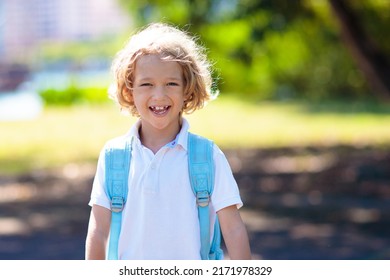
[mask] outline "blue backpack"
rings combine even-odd
[[[201,251],[200,253],[202,260],[218,260],[223,259],[223,252],[220,247],[221,239],[221,234],[219,222],[217,216],[215,221],[213,238],[210,245],[210,229],[209,206],[210,199],[213,191],[214,181],[213,142],[200,136],[188,132],[188,161],[190,180],[191,186],[195,196],[198,209],[198,214],[200,229]],[[110,230],[110,236],[108,252],[108,259],[118,259],[118,243],[121,229],[122,217],[122,211],[127,199],[129,168],[131,160],[131,139],[124,142],[122,147],[111,148],[107,148],[105,152],[105,171],[106,181],[105,186],[107,194],[111,200],[111,213],[112,211]]]

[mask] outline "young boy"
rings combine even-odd
[[[121,233],[119,240],[118,253],[119,259],[200,259],[200,242],[199,223],[196,202],[190,183],[187,159],[187,143],[189,124],[182,116],[183,113],[190,113],[203,107],[208,100],[212,99],[210,67],[202,50],[187,34],[171,26],[159,23],[150,25],[133,36],[122,51],[118,53],[112,67],[116,81],[110,91],[111,97],[119,103],[122,109],[127,110],[140,118],[127,134],[108,143],[109,145],[132,138],[132,157],[130,167],[128,185],[128,198],[123,210]],[[211,229],[217,214],[229,257],[233,259],[251,259],[247,233],[238,211],[242,204],[237,186],[226,158],[219,148],[214,144],[215,185],[210,204]],[[105,175],[104,148],[100,155],[89,205],[92,207],[86,244],[86,259],[105,259],[111,219],[110,201],[104,190]]]

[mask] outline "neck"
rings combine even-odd
[[[139,131],[140,139],[143,145],[149,149],[155,154],[164,146],[175,139],[181,128],[181,124],[179,120],[179,122],[175,123],[168,127],[163,129],[159,129],[148,125],[141,121],[141,125]]]

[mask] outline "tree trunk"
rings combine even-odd
[[[373,92],[379,99],[383,100],[390,101],[390,66],[389,61],[385,54],[378,49],[378,48],[371,40],[359,24],[359,20],[352,9],[345,0],[329,0],[330,5],[335,15],[339,21],[341,29],[341,35],[350,51],[353,58],[362,72]]]

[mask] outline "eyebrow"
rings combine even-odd
[[[167,80],[181,81],[183,81],[183,78],[172,77],[168,77]]]

